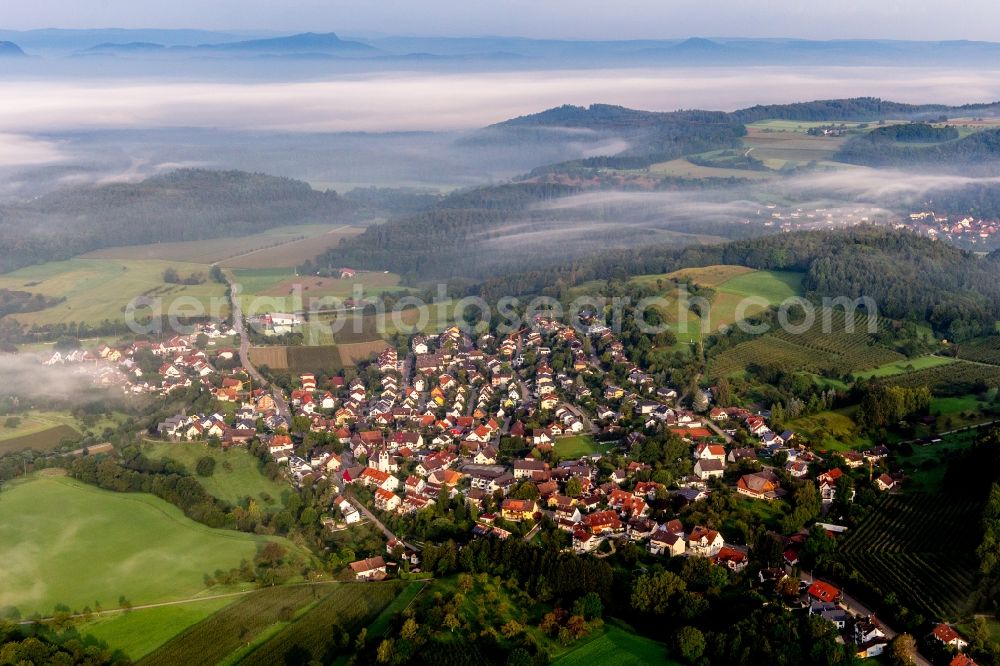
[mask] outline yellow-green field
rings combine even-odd
[[[314,276],[297,276],[292,268],[260,268],[256,269],[236,269],[232,271],[234,279],[240,286],[241,305],[246,316],[271,312],[292,312],[333,306],[348,298],[373,298],[387,291],[399,290],[400,277],[396,274],[387,272],[359,272],[354,278],[344,279]]]
[[[79,322],[96,325],[104,321],[124,321],[126,307],[135,297],[146,296],[160,303],[163,314],[168,314],[172,305],[187,302],[199,304],[209,314],[213,308],[223,316],[228,313],[225,295],[225,286],[207,279],[207,266],[174,261],[89,259],[78,258],[66,261],[51,262],[25,268],[0,276],[0,288],[38,293],[51,298],[67,299],[42,311],[12,315],[18,322],[28,325],[40,325]],[[194,285],[167,284],[163,280],[163,273],[168,268],[174,268],[183,279],[199,272],[206,277],[205,283]],[[149,314],[148,307],[138,310],[138,315]],[[185,309],[177,312],[182,315],[189,311]]]
[[[0,512],[0,607],[15,606],[23,615],[51,612],[58,603],[78,611],[87,606],[95,608],[98,602],[106,609],[119,607],[120,596],[135,605],[190,598],[205,591],[204,575],[239,566],[242,559],[250,560],[269,539],[279,541],[287,548],[298,550],[286,540],[206,527],[184,516],[178,508],[152,495],[105,491],[65,477],[43,475],[5,487]]]
[[[775,177],[774,173],[767,171],[757,171],[746,169],[741,169],[696,165],[683,158],[679,158],[671,161],[655,164],[649,167],[650,173],[659,176],[667,176],[696,179],[709,178],[729,178],[755,180],[765,180]]]
[[[889,363],[870,370],[854,373],[855,378],[887,377],[944,365],[947,365],[955,362],[955,358],[933,355],[915,358]]]
[[[115,428],[118,424],[118,419],[101,417],[91,426],[86,426],[68,412],[39,410],[11,416],[0,416],[0,454],[19,450],[30,449],[41,452],[56,448],[64,439],[79,439],[86,433],[101,434],[106,427]],[[9,419],[12,425],[7,425]]]

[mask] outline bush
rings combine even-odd
[[[200,458],[199,458],[196,464],[196,472],[199,476],[206,477],[213,476],[216,465],[216,461],[214,457],[210,456],[205,456]]]

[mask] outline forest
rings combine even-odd
[[[244,172],[183,169],[137,182],[75,187],[56,191],[30,201],[0,207],[0,233],[5,241],[0,248],[0,273],[33,264],[65,259],[99,248],[162,242],[188,241],[242,235],[282,225],[354,219],[356,204],[346,201],[335,192],[318,192],[302,181]]]
[[[851,138],[837,153],[835,159],[842,162],[873,167],[904,167],[925,168],[932,167],[937,171],[945,170],[956,171],[960,168],[963,175],[994,175],[1000,172],[1000,130],[990,129],[974,133],[964,138],[928,146],[897,145],[897,142],[921,141],[921,138],[906,138],[894,140],[891,135],[876,134],[884,128],[880,128],[864,136]],[[940,136],[933,141],[944,141]]]

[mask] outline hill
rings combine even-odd
[[[356,52],[373,53],[377,51],[374,47],[360,42],[341,40],[336,33],[303,33],[290,36],[215,44],[207,44],[198,46],[198,50],[233,51],[264,53],[287,53],[294,52],[303,53],[307,52],[320,53]]]
[[[908,141],[893,134],[886,134],[880,128],[863,136],[851,138],[834,157],[839,161],[873,167],[913,167],[922,168],[933,167],[935,171],[961,169],[962,175],[992,175],[1000,173],[1000,129],[989,129],[977,132],[960,139],[947,140],[954,137],[943,128],[930,128],[941,130],[937,132],[913,132],[917,143],[922,135],[927,143],[938,142],[931,145],[907,145]]]
[[[0,234],[6,239],[0,250],[0,271],[5,272],[36,263],[65,259],[99,248],[170,241],[199,240],[245,234],[283,225],[337,221],[342,217],[349,217],[356,207],[331,191],[318,192],[302,181],[236,171],[216,171],[185,169],[150,178],[141,182],[75,187],[57,191],[27,202],[0,207]]]
[[[26,56],[23,50],[15,43],[8,41],[0,41],[0,57],[22,57]]]

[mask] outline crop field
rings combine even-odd
[[[40,452],[52,451],[65,441],[78,441],[84,434],[91,433],[99,434],[107,427],[117,426],[117,419],[100,417],[91,427],[87,427],[67,411],[32,410],[28,412],[11,416],[0,416],[0,454],[29,449]],[[9,418],[17,419],[11,426],[6,425]]]
[[[341,239],[354,236],[362,232],[364,228],[348,225],[293,225],[273,228],[265,231],[240,237],[157,243],[142,245],[107,248],[84,254],[81,258],[122,260],[152,260],[207,264],[218,263],[224,267],[249,268],[294,267],[332,247],[336,247]]]
[[[779,329],[721,352],[711,360],[710,372],[714,377],[727,376],[742,372],[748,365],[770,362],[782,363],[807,372],[831,371],[841,375],[869,368],[874,368],[905,359],[903,355],[874,343],[872,335],[868,333],[868,317],[863,313],[855,313],[852,329],[842,309],[818,311],[813,326],[800,333]]]
[[[264,511],[276,511],[282,508],[287,497],[292,492],[289,484],[268,479],[260,470],[259,461],[243,448],[235,447],[225,450],[210,447],[202,443],[171,443],[158,442],[147,444],[143,451],[146,456],[153,460],[169,458],[184,465],[188,472],[193,474],[199,457],[210,456],[217,461],[213,475],[208,477],[194,476],[208,493],[217,498],[235,505],[242,505],[247,497],[252,498]]]
[[[295,613],[304,607],[314,603],[334,589],[335,585],[296,585],[265,588],[243,597],[174,637],[140,662],[145,666],[188,664],[220,664],[234,652],[251,643],[253,639],[273,625],[283,622],[288,622]]]
[[[106,608],[116,608],[122,595],[133,605],[188,598],[205,590],[204,575],[237,566],[242,559],[251,559],[268,538],[233,531],[209,528],[186,518],[178,508],[152,495],[110,492],[65,477],[38,476],[30,480],[5,487],[0,504],[0,581],[0,607],[15,606],[24,614],[51,612],[57,603],[79,610],[98,601]]]
[[[994,365],[1000,365],[1000,336],[998,336],[960,345],[958,351],[958,357],[965,360]]]
[[[339,359],[342,367],[347,367],[355,365],[360,361],[366,360],[374,356],[376,356],[389,346],[384,340],[377,340],[375,341],[343,344],[339,344],[336,348],[339,354]]]
[[[981,385],[991,388],[1000,386],[1000,366],[996,367],[964,361],[959,361],[946,365],[933,367],[905,374],[891,377],[886,380],[891,384],[906,387],[929,386],[936,395],[963,395],[976,392]]]
[[[40,325],[73,322],[99,324],[103,321],[124,321],[126,305],[138,296],[146,296],[159,302],[162,314],[168,314],[171,304],[189,300],[199,304],[209,314],[215,309],[222,316],[228,313],[224,285],[207,280],[197,285],[164,284],[163,271],[173,267],[183,278],[201,272],[207,279],[207,266],[199,264],[161,261],[86,259],[73,259],[67,261],[51,262],[25,268],[0,276],[0,288],[27,291],[65,300],[41,311],[10,315],[24,325]],[[141,308],[137,314],[149,314],[150,308]]]
[[[854,378],[888,377],[950,364],[955,360],[951,358],[934,355],[930,355],[889,363],[880,367],[854,374]]]
[[[259,664],[263,666],[280,663],[288,663],[288,655],[294,652],[298,656],[310,655],[313,660],[322,660],[335,646],[336,635],[332,629],[335,625],[353,637],[361,627],[366,626],[380,614],[407,585],[399,580],[380,583],[351,583],[339,585],[312,607],[269,640],[239,660],[240,664]]]
[[[662,664],[666,666],[678,666],[678,662],[669,659],[665,645],[652,640],[629,632],[616,626],[609,625],[601,635],[591,640],[587,640],[581,645],[572,649],[559,657],[553,662],[554,666],[568,666],[572,664],[599,664],[611,666],[644,666],[648,664]]]
[[[805,133],[808,128],[806,123],[793,123],[794,128],[787,128],[778,121],[768,121],[767,125],[756,124],[748,126],[746,135],[743,139],[744,146],[751,150],[750,156],[763,161],[769,166],[782,166],[786,163],[803,164],[814,161],[829,161],[846,140],[841,137],[832,137],[810,136]]]
[[[318,371],[322,370],[335,371],[344,367],[340,346],[293,346],[286,349],[288,370],[297,371]]]
[[[248,353],[250,361],[256,366],[264,365],[270,368],[278,370],[288,369],[289,365],[287,351],[289,348],[285,346],[267,346],[265,347],[250,347]]]
[[[79,626],[78,631],[82,636],[106,643],[113,650],[120,650],[131,660],[135,661],[150,653],[178,634],[235,601],[237,597],[226,597],[194,601],[187,603],[132,610],[128,612],[105,616]]]
[[[889,592],[896,594],[901,604],[934,620],[956,621],[965,618],[972,611],[978,579],[975,552],[980,534],[981,504],[975,501],[938,494],[887,495],[846,538],[839,549],[846,564],[857,571],[872,593],[882,600]]]

